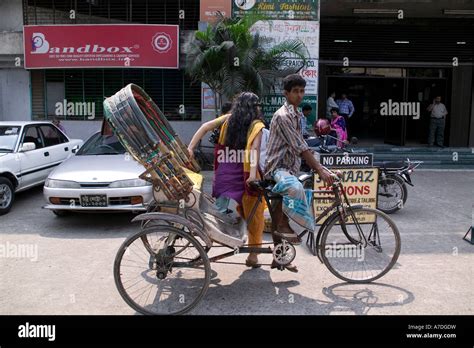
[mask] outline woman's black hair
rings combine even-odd
[[[334,111],[338,113],[339,113],[339,108],[334,107],[330,109],[330,113],[334,112]]]
[[[232,107],[232,103],[231,102],[227,102],[223,104],[221,108],[221,112],[224,116],[224,114],[228,114],[230,111]]]
[[[231,115],[228,120],[228,124],[225,141],[224,145],[237,150],[244,150],[247,143],[247,134],[251,123],[255,120],[263,120],[261,112],[258,108],[259,104],[259,99],[256,94],[249,92],[243,92],[237,96],[233,103]]]
[[[302,108],[302,111],[311,110],[312,110],[312,108],[309,104],[305,104]]]
[[[285,91],[290,92],[291,92],[292,88],[297,87],[304,87],[306,86],[306,82],[303,77],[297,74],[293,74],[286,76],[283,80],[283,87]]]

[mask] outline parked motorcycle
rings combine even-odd
[[[408,196],[407,184],[413,187],[412,181],[410,176],[417,167],[423,163],[422,161],[410,161],[408,158],[406,161],[386,162],[374,162],[374,166],[379,167],[378,196],[378,201],[377,208],[382,211],[388,214],[391,214],[403,208],[407,200]]]
[[[346,142],[342,144],[342,147],[337,146],[337,138],[331,135],[321,135],[317,136],[313,136],[305,139],[307,143],[311,150],[315,153],[324,154],[339,153],[343,153],[347,152],[351,153],[355,151],[349,146],[357,144],[358,140],[355,136],[351,138],[350,142]],[[302,172],[307,172],[312,171],[303,159],[300,170]]]

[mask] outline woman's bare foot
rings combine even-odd
[[[246,260],[246,266],[249,267],[254,268],[258,268],[262,266],[258,263],[258,257],[256,253],[250,253]]]

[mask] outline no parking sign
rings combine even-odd
[[[342,172],[342,177],[343,189],[351,205],[362,205],[365,207],[376,209],[377,207],[378,181],[379,169],[372,167],[373,161],[373,154],[360,154],[345,153],[341,154],[321,154],[320,159],[321,164],[332,170],[338,170]],[[321,215],[323,211],[331,206],[334,201],[332,194],[319,193],[314,195],[314,211],[315,217]],[[315,175],[314,186],[314,190],[322,190],[327,189],[324,184],[320,179],[318,175]],[[357,214],[360,223],[372,223],[371,219],[376,217],[372,214],[368,215]],[[329,215],[317,223],[322,224]]]

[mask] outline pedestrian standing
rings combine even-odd
[[[326,116],[330,121],[331,117],[331,109],[334,108],[339,108],[339,107],[334,98],[336,97],[336,93],[334,92],[332,92],[327,100],[326,105]]]
[[[446,107],[441,101],[441,96],[438,96],[434,99],[432,104],[428,106],[427,111],[431,112],[430,119],[430,124],[428,142],[428,146],[433,146],[435,142],[436,145],[442,148],[444,147],[444,141],[445,123],[446,117],[448,114]]]
[[[342,93],[341,97],[342,98],[337,101],[338,106],[337,107],[339,110],[339,115],[344,117],[344,118],[346,122],[346,128],[349,128],[349,118],[351,118],[355,111],[352,101],[347,98],[347,94],[346,93]]]

